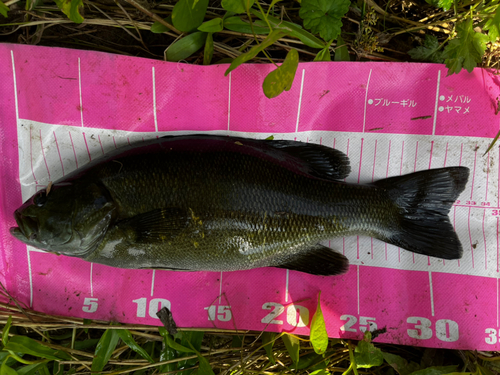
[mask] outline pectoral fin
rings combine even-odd
[[[174,207],[167,207],[169,208],[158,209],[137,215],[118,224],[121,230],[125,232],[130,239],[137,243],[144,242],[162,242],[170,240],[174,238],[183,230],[188,227],[191,217],[190,213],[183,209]]]
[[[319,244],[315,244],[309,249],[297,254],[285,263],[277,265],[275,267],[288,269],[316,275],[327,276],[336,275],[344,273],[348,270],[349,263],[347,258],[343,255],[325,246]]]

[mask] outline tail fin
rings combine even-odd
[[[400,215],[396,220],[395,227],[379,238],[384,241],[413,252],[444,259],[457,259],[461,258],[463,250],[460,242],[449,219],[448,214],[453,204],[464,189],[469,175],[469,169],[465,167],[450,167],[445,168],[422,171],[402,176],[394,177],[378,181],[373,184],[383,189],[393,203],[398,207]]]

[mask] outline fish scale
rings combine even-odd
[[[348,157],[336,150],[319,145],[290,141],[262,141],[228,137],[197,135],[163,138],[118,150],[55,183],[50,194],[42,190],[15,212],[19,227],[10,231],[18,238],[36,247],[82,258],[92,262],[123,268],[158,268],[178,270],[229,271],[271,266],[280,267],[316,274],[336,274],[346,271],[348,261],[344,256],[318,243],[339,236],[368,235],[419,253],[451,259],[461,257],[462,248],[447,216],[450,207],[464,187],[468,177],[468,169],[461,167],[436,169],[388,179],[365,185],[349,184],[341,181],[349,172]],[[46,233],[58,223],[62,234]]]

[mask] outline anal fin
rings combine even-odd
[[[288,269],[316,275],[326,276],[337,275],[344,273],[348,270],[349,263],[347,258],[343,255],[325,246],[317,244],[307,250],[295,255],[288,262],[273,266],[275,267]]]

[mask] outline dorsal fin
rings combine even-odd
[[[334,180],[340,180],[346,178],[349,174],[351,170],[350,166],[349,159],[345,154],[338,150],[325,146],[312,143],[307,143],[295,141],[283,140],[270,140],[265,142],[272,147],[288,154],[305,162],[308,169],[308,173],[319,178]]]

